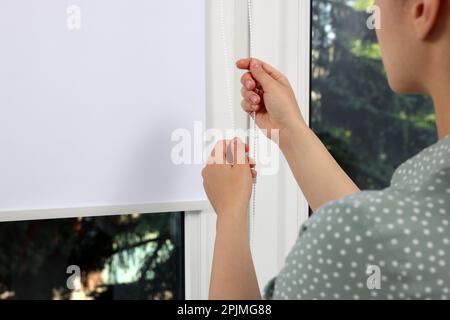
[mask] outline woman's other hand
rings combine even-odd
[[[269,138],[273,138],[271,134],[271,129],[280,129],[280,140],[284,134],[296,127],[306,125],[306,124],[300,112],[296,98],[288,79],[280,72],[273,67],[259,60],[252,58],[244,59],[238,60],[236,64],[239,69],[248,70],[241,78],[242,88],[241,92],[243,99],[241,105],[244,111],[248,113],[256,112],[256,123],[260,129],[266,129]]]
[[[218,142],[212,153],[207,165],[202,171],[203,182],[206,193],[219,218],[222,216],[246,216],[249,202],[251,196],[253,179],[256,178],[255,164],[247,155],[249,147],[237,138],[230,140],[225,140]]]

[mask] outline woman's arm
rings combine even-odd
[[[264,129],[273,138],[273,130],[279,130],[279,139],[278,143],[289,164],[292,171],[309,204],[314,210],[324,204],[359,191],[359,189],[341,168],[318,138],[308,127],[302,117],[293,91],[286,77],[270,65],[256,59],[244,59],[237,62],[237,67],[249,71],[242,76],[241,81],[243,85],[241,93],[243,97],[242,106],[244,110],[249,113],[256,112],[256,122],[259,128]]]
[[[209,299],[241,299],[252,300],[261,298],[251,254],[249,240],[248,206],[251,194],[253,180],[256,176],[256,171],[246,155],[248,147],[237,139],[230,142],[226,141],[219,142],[213,152],[212,157],[202,172],[204,187],[209,199],[215,210],[217,217],[216,237],[211,275]],[[226,162],[226,153],[227,147],[231,142],[233,147],[233,164]]]
[[[247,211],[238,213],[234,212],[220,214],[217,221],[216,236],[210,285],[209,299],[216,299],[259,300],[261,296],[252,259],[249,242]]]
[[[297,182],[311,207],[314,211],[324,204],[344,197],[360,191],[360,190],[339,165],[312,130],[306,126],[300,123],[287,130],[285,136],[280,136],[280,141],[283,141],[280,147],[288,162]]]

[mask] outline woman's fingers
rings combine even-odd
[[[247,157],[247,161],[252,169],[253,168],[256,166],[256,162],[254,161],[255,160],[249,157]]]
[[[261,99],[259,95],[252,91],[243,91],[242,94],[243,98],[251,103],[251,104],[256,105],[260,103],[261,101]]]
[[[244,164],[246,161],[247,155],[246,157],[247,149],[247,145],[240,140],[239,138],[235,137],[232,141],[230,145],[230,150],[232,153],[232,158],[233,164]]]
[[[247,113],[252,114],[255,112],[258,112],[259,108],[260,110],[260,106],[259,104],[255,105],[251,104],[248,100],[244,99],[243,101],[242,99],[241,105],[242,109]]]
[[[256,97],[254,98],[259,98],[259,100],[257,103],[261,102],[262,98],[263,98],[264,92],[262,89],[258,88],[256,88],[252,91],[247,90],[245,87],[242,87],[241,90],[241,96],[244,98],[249,98],[252,96]],[[253,102],[251,98],[249,102]]]
[[[248,70],[250,65],[251,59],[252,58],[246,58],[242,59],[239,59],[236,63],[237,68],[244,70],[246,69]]]
[[[248,156],[248,153],[250,149],[248,144],[243,142],[242,140],[237,137],[232,140],[228,146],[228,150],[232,150],[234,163],[241,164],[249,164],[251,168],[252,167],[255,167],[256,163],[253,159]]]
[[[209,165],[224,164],[231,164],[230,168],[233,168],[233,165],[248,165],[251,173],[252,179],[256,179],[257,177],[256,164],[254,160],[247,155],[249,151],[249,146],[238,138],[235,138],[231,140],[222,140],[218,142],[212,151],[209,159],[208,160],[208,165],[204,167],[201,173],[205,183],[205,179]]]
[[[254,90],[256,86],[256,82],[251,73],[250,72],[246,72],[241,78],[241,84],[248,90]]]
[[[244,58],[246,59],[241,59],[236,62],[237,69],[238,68],[244,70],[250,70],[252,65],[257,64],[262,65],[263,69],[275,80],[279,80],[283,82],[286,82],[287,80],[281,72],[271,65],[260,60],[255,58]]]
[[[241,96],[242,94],[243,99],[241,103],[242,108],[246,113],[250,113],[255,112],[259,110],[259,106],[262,101],[262,97],[253,91],[248,91],[244,86],[241,91]]]
[[[226,163],[227,149],[228,144],[229,146],[230,140],[222,140],[217,142],[211,153],[211,155],[208,159],[207,164],[224,164]]]
[[[221,164],[244,164],[249,165],[250,169],[255,171],[256,163],[253,159],[248,156],[248,153],[250,149],[248,144],[244,143],[237,137],[231,140],[222,140],[217,142],[211,153],[211,155],[208,160],[208,165]]]

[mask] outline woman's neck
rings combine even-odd
[[[431,94],[433,99],[435,112],[436,116],[436,122],[438,133],[439,139],[441,139],[449,135],[450,135],[450,79],[447,81],[443,81],[433,87],[435,88]]]
[[[450,62],[445,58],[447,55],[444,50],[438,50],[439,54],[435,54],[433,57],[433,61],[439,61],[439,65],[435,63],[424,78],[425,90],[433,99],[436,121],[436,123],[439,139],[443,139],[450,134]]]

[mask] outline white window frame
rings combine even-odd
[[[305,120],[309,119],[310,39],[310,0],[253,0],[254,34],[254,56],[264,60],[277,67],[288,76],[300,103]],[[0,221],[11,221],[64,218],[83,216],[83,212],[89,212],[90,216],[140,213],[185,212],[185,299],[207,299],[215,233],[215,213],[206,201],[193,201],[191,202],[153,203],[82,208],[62,208],[46,210],[25,210],[5,212],[0,213]],[[295,181],[285,160],[281,159],[279,174],[272,176],[259,176],[257,186],[256,220],[253,237],[253,257],[261,289],[270,278],[276,275],[283,266],[285,257],[296,239],[300,225],[309,217],[309,208]],[[206,120],[206,128],[229,129],[230,120],[225,87],[226,72],[220,22],[220,0],[205,0],[206,50],[206,103],[207,107]],[[247,0],[224,0],[224,16],[231,60],[247,56],[248,39],[247,29]],[[233,91],[235,106],[236,124],[237,128],[246,128],[247,124],[246,116],[240,109],[240,73],[237,69],[234,74]]]

